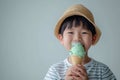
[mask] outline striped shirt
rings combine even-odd
[[[89,80],[116,80],[115,76],[114,75],[107,65],[104,64],[93,59],[90,61],[90,62],[84,65],[87,71],[88,76]],[[49,69],[44,79],[45,80],[64,80],[65,75],[66,71],[71,65],[68,61],[68,59],[65,59],[65,60],[56,64],[53,64]]]

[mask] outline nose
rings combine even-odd
[[[73,41],[76,42],[81,42],[82,39],[80,34],[78,33],[74,35],[74,37]]]

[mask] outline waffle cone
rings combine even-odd
[[[71,55],[70,57],[73,65],[80,64],[82,63],[82,58],[79,57],[74,55]]]

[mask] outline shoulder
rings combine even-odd
[[[49,67],[58,71],[62,71],[60,70],[68,68],[67,67],[66,62],[66,59],[64,60],[50,66],[52,67]]]
[[[89,69],[90,68],[91,69],[98,70],[99,69],[100,70],[108,68],[109,67],[105,64],[101,62],[97,61],[93,59],[91,59],[91,61],[89,63],[85,64],[85,67]]]
[[[101,62],[94,60],[93,61],[94,67],[102,68],[105,69],[109,67],[105,64]]]
[[[105,64],[101,62],[94,60],[93,61],[93,65],[94,63],[93,67],[97,73],[98,72],[99,72],[103,79],[108,79],[106,80],[111,79],[115,79],[115,77],[113,73],[109,67]]]
[[[51,79],[63,79],[65,75],[65,73],[68,67],[67,68],[66,60],[62,60],[64,61],[61,61],[55,64],[51,65],[51,68],[50,66],[49,70],[47,74],[51,75],[48,77],[54,77]]]
[[[59,80],[64,76],[65,66],[65,61],[61,61],[55,64],[51,65],[44,79],[45,80],[58,80],[59,78]]]
[[[106,71],[110,71],[111,72],[110,68],[105,64],[101,62],[94,60],[93,61],[93,68],[102,72],[103,73],[108,72]]]

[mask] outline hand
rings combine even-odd
[[[67,72],[66,70],[65,80],[88,80],[88,78],[86,70],[84,66],[79,64],[78,65],[74,65],[68,68]]]

